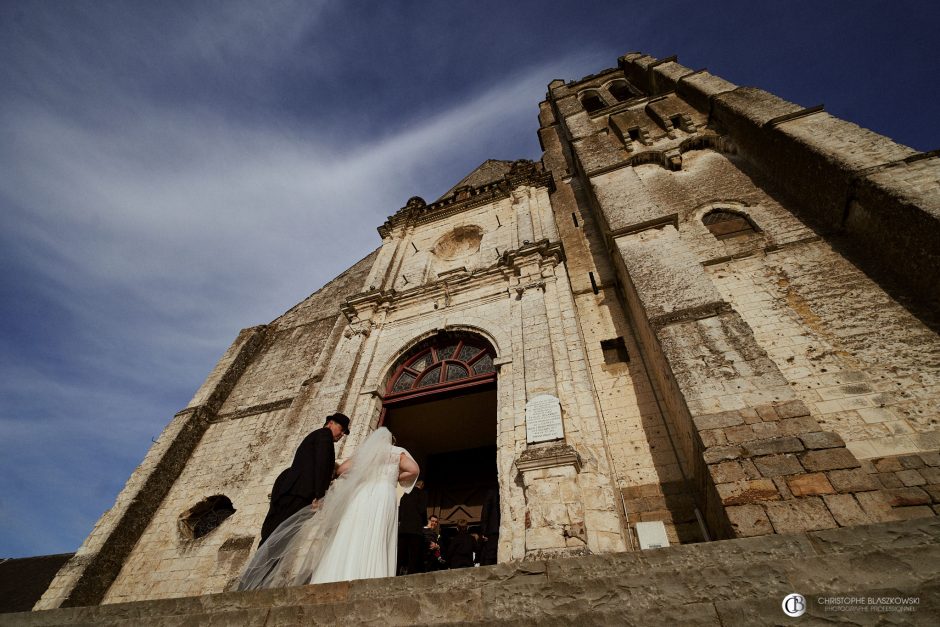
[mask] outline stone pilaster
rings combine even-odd
[[[526,559],[538,559],[551,556],[590,554],[585,526],[585,512],[581,491],[578,485],[578,474],[581,469],[581,458],[572,446],[561,443],[530,446],[517,458],[515,465],[521,475],[525,491],[526,502],[525,529]]]

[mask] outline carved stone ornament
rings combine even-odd
[[[515,463],[518,470],[523,473],[534,470],[570,465],[574,467],[576,471],[580,471],[581,465],[581,457],[571,445],[559,443],[550,446],[530,447],[521,453]]]
[[[371,320],[362,321],[357,318],[354,318],[344,331],[344,336],[348,339],[360,334],[364,337],[368,337],[370,334],[374,324]]]
[[[440,259],[448,261],[471,255],[479,251],[484,232],[479,226],[473,225],[457,226],[441,237],[435,244],[431,252]]]

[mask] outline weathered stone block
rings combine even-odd
[[[843,447],[845,444],[843,440],[838,434],[831,432],[816,432],[799,435],[799,438],[807,449],[826,449],[839,447]]]
[[[819,431],[819,425],[815,419],[810,416],[801,416],[787,419],[783,419],[778,422],[781,435],[796,435],[804,433]]]
[[[738,410],[738,414],[743,418],[745,424],[758,424],[762,422],[761,418],[755,409],[750,407],[748,407]]]
[[[903,484],[897,476],[895,472],[887,472],[883,473],[877,473],[875,476],[881,485],[886,488],[898,488],[903,487]]]
[[[848,468],[856,468],[860,466],[859,462],[849,450],[844,448],[839,448],[835,449],[817,450],[807,452],[801,456],[801,462],[807,470],[814,471],[821,471]]]
[[[725,436],[729,442],[734,444],[741,443],[756,439],[756,438],[753,428],[749,425],[746,424],[724,429]]]
[[[795,498],[791,492],[787,484],[786,476],[780,476],[772,478],[777,488],[781,495],[784,500]]]
[[[780,431],[780,422],[759,422],[751,425],[751,429],[754,435],[754,439],[761,439],[779,437],[784,434]]]
[[[878,522],[892,521],[897,519],[891,506],[889,496],[882,491],[872,491],[870,492],[859,492],[854,495],[862,508],[872,519]]]
[[[761,474],[753,463],[750,459],[741,459],[740,463],[743,470],[747,479],[758,479],[763,478]]]
[[[527,550],[564,548],[566,545],[564,538],[560,530],[555,529],[548,527],[539,527],[541,528],[529,529],[526,530],[526,546]]]
[[[940,468],[930,467],[925,467],[918,470],[921,475],[925,479],[927,484],[940,484]]]
[[[803,468],[796,456],[792,454],[780,454],[754,458],[752,461],[761,474],[766,477],[773,477],[794,474],[803,472]]]
[[[824,501],[837,523],[841,526],[851,526],[869,524],[873,522],[872,518],[867,514],[863,510],[859,504],[851,494],[836,494],[823,496]]]
[[[878,472],[895,472],[903,470],[905,468],[897,457],[890,457],[888,458],[884,458],[873,460],[874,465]]]
[[[940,485],[929,485],[922,488],[930,495],[933,502],[936,503],[940,503]]]
[[[717,446],[706,449],[703,454],[703,458],[706,463],[711,464],[722,461],[737,459],[741,457],[743,452],[741,446],[730,445],[725,446]]]
[[[912,470],[906,470],[895,473],[898,478],[904,485],[909,487],[914,486],[921,486],[927,483],[926,479],[921,475],[919,471],[911,469]]]
[[[740,425],[744,423],[743,417],[737,412],[732,411],[715,414],[694,417],[693,421],[696,427],[701,431]]]
[[[921,505],[928,505],[931,501],[930,495],[922,489],[915,487],[908,487],[904,488],[897,488],[886,490],[890,505],[893,507],[901,507]]]
[[[711,430],[699,432],[702,443],[705,448],[710,448],[727,444],[728,442],[723,429],[715,429]]]
[[[773,405],[768,404],[766,405],[760,405],[754,408],[762,420],[762,421],[771,422],[777,421],[779,417]]]
[[[715,486],[724,505],[740,505],[762,501],[780,499],[780,495],[772,480],[765,479],[749,480],[737,481],[733,483],[719,484]]]
[[[713,479],[716,484],[730,483],[742,480],[746,478],[745,473],[739,462],[733,461],[727,461],[709,466],[709,470]]]
[[[799,439],[795,437],[782,437],[755,441],[747,443],[744,447],[745,455],[752,456],[765,455],[779,453],[790,453],[804,450],[803,445]]]
[[[897,508],[893,511],[900,520],[907,520],[917,518],[927,518],[935,516],[936,513],[932,507],[926,506],[915,506],[911,507],[903,507]]]
[[[835,491],[824,473],[814,473],[812,474],[800,475],[787,480],[788,486],[794,496],[798,497],[814,495],[831,494]]]
[[[778,404],[775,409],[778,416],[782,419],[787,419],[810,415],[809,409],[802,400],[793,400]]]
[[[860,459],[859,461],[861,465],[861,470],[871,475],[876,474],[877,470],[871,460],[865,459]]]
[[[836,527],[837,524],[822,500],[816,497],[807,498],[765,503],[767,514],[774,528],[777,533],[791,533],[824,529]]]
[[[847,470],[835,470],[828,472],[829,480],[833,487],[838,492],[855,492],[875,490],[879,487],[874,478],[862,469],[849,469]]]
[[[921,468],[925,465],[923,459],[918,455],[901,455],[898,459],[904,469],[914,469]]]
[[[726,511],[733,530],[737,537],[748,537],[772,534],[774,530],[767,515],[762,506],[755,504],[748,504],[727,507]]]
[[[936,451],[926,452],[920,453],[920,458],[924,461],[925,465],[932,467],[940,467],[940,452]]]

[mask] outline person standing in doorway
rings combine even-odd
[[[449,542],[446,553],[446,560],[450,569],[459,568],[472,567],[474,563],[474,557],[475,543],[473,538],[469,532],[466,519],[459,519],[457,523],[457,533]]]
[[[438,517],[435,514],[429,517],[428,523],[423,529],[425,552],[426,572],[443,569],[446,568],[446,563],[442,557],[441,544],[441,536]]]
[[[481,565],[491,565],[497,563],[497,552],[499,536],[500,520],[499,494],[498,489],[492,488],[485,494],[481,516],[481,522],[482,556],[480,561]]]
[[[423,529],[428,523],[427,511],[428,503],[428,498],[424,490],[424,481],[419,479],[411,492],[402,495],[399,505],[399,557],[398,570],[399,574],[412,574],[424,572],[425,547]]]

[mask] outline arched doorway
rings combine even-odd
[[[424,340],[401,357],[394,367],[385,388],[380,422],[393,432],[399,444],[411,452],[421,467],[429,502],[429,513],[439,516],[445,538],[461,518],[467,520],[472,532],[480,521],[482,506],[487,492],[498,488],[496,453],[496,372],[493,362],[495,352],[492,346],[480,336],[468,333],[444,332]]]

